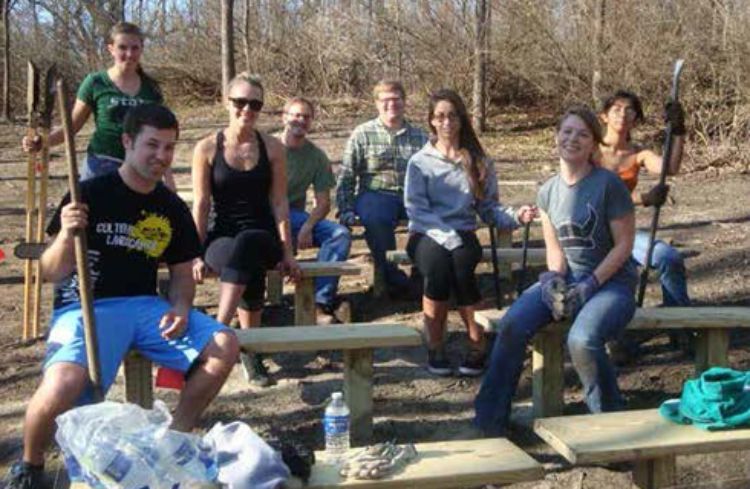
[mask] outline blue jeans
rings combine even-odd
[[[688,306],[692,303],[687,293],[686,272],[682,255],[675,249],[662,241],[656,240],[652,256],[651,265],[660,275],[660,280],[662,291],[662,302],[664,306]],[[635,236],[632,257],[640,266],[644,266],[648,249],[649,233],[642,231],[637,231]]]
[[[319,220],[313,228],[313,243],[320,248],[316,259],[322,262],[341,262],[347,260],[351,244],[351,238],[349,230],[345,227],[328,220]],[[320,277],[315,279],[315,300],[317,304],[326,305],[332,305],[338,287],[339,277]],[[300,210],[290,209],[290,218],[293,238],[295,243],[300,230],[309,217],[308,213]]]
[[[372,255],[374,266],[383,270],[386,283],[389,287],[402,287],[408,285],[408,276],[394,264],[386,261],[386,251],[396,249],[395,229],[399,220],[407,218],[402,195],[394,193],[385,192],[365,191],[358,196],[355,206],[355,210],[365,230],[365,238]]]
[[[83,181],[87,180],[117,171],[122,164],[122,161],[102,155],[87,154],[86,160],[83,165],[80,172],[80,180]]]
[[[618,282],[606,282],[582,308],[576,317],[568,334],[567,343],[573,365],[582,383],[587,406],[592,413],[621,409],[624,403],[617,385],[616,372],[605,351],[605,343],[620,336],[635,313],[635,301],[632,287]],[[551,322],[551,313],[542,301],[540,284],[536,283],[527,289],[512,305],[500,323],[487,370],[475,402],[475,425],[488,436],[504,436],[511,411],[511,404],[522,370],[527,344],[537,332]]]

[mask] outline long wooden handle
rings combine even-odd
[[[77,230],[74,235],[75,255],[78,278],[78,283],[83,320],[89,376],[92,384],[94,400],[96,402],[103,400],[103,391],[101,381],[101,371],[99,359],[97,336],[93,306],[88,258],[88,250],[85,230]],[[71,202],[80,203],[81,199],[74,138],[71,116],[67,101],[67,91],[63,78],[57,80],[57,93],[59,109],[62,121],[68,170],[68,180]]]
[[[36,152],[30,152],[27,157],[27,186],[26,195],[25,234],[25,242],[30,243],[34,241],[35,232],[34,231],[36,207],[35,189],[36,181],[35,169],[37,162],[37,156]],[[23,299],[24,303],[23,314],[23,327],[22,337],[25,342],[33,337],[32,330],[32,319],[34,279],[33,274],[34,269],[33,260],[29,259],[24,262],[24,286]],[[36,129],[30,126],[27,130],[27,137],[32,138],[36,137]]]
[[[36,244],[44,243],[45,235],[46,213],[48,186],[49,170],[49,146],[48,142],[49,128],[41,128],[40,135],[42,140],[41,159],[39,163],[39,185],[37,215]],[[42,283],[40,261],[36,259],[35,263],[34,280],[34,305],[32,319],[31,335],[35,338],[39,337],[40,332],[40,326]]]

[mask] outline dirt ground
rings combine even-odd
[[[690,293],[696,305],[750,305],[750,197],[750,175],[737,171],[705,171],[678,176],[672,180],[675,203],[663,208],[660,236],[676,245],[686,256]],[[7,257],[0,265],[0,403],[0,469],[3,473],[20,454],[23,412],[39,380],[44,341],[21,344],[23,263],[13,257],[13,248],[24,237],[25,160],[18,147],[23,128],[19,126],[0,127],[0,246]],[[343,386],[339,355],[318,358],[313,354],[278,354],[269,359],[276,384],[264,390],[248,386],[237,368],[219,396],[207,411],[202,427],[208,428],[216,421],[243,420],[263,435],[273,433],[322,448],[321,416],[329,394]],[[472,402],[479,385],[479,379],[431,377],[423,367],[427,355],[419,347],[376,352],[374,403],[376,439],[414,442],[464,438],[473,413]],[[503,203],[518,204],[534,201],[537,182],[543,182],[555,169],[551,129],[542,117],[538,121],[517,115],[496,116],[490,125],[496,129],[481,138],[496,161]],[[527,364],[517,395],[517,421],[509,437],[542,462],[549,471],[543,481],[511,486],[515,488],[629,488],[629,466],[571,468],[525,426],[531,394],[530,369]],[[646,343],[643,358],[619,370],[619,381],[630,408],[656,407],[662,400],[679,395],[682,382],[692,374],[692,358],[671,349],[665,336],[658,336]],[[363,239],[354,241],[351,259],[367,270],[362,276],[342,280],[341,294],[351,302],[355,321],[399,322],[418,329],[421,322],[418,302],[374,300],[369,292],[370,260]],[[680,488],[747,488],[750,484],[750,452],[732,452],[719,455],[679,457],[678,479]],[[188,185],[190,157],[193,145],[201,137],[220,128],[223,120],[216,108],[200,108],[181,114],[183,129],[174,168],[180,185]],[[340,122],[329,113],[312,137],[337,161],[355,120]],[[62,148],[54,148],[51,169],[49,208],[55,206],[64,192],[66,181]],[[585,412],[580,386],[572,368],[567,364],[566,413]],[[457,364],[465,346],[465,335],[457,314],[449,317],[449,354]],[[731,365],[739,369],[750,368],[749,335],[737,334],[732,340]],[[201,285],[195,304],[213,312],[217,303],[216,284]],[[289,306],[267,311],[264,323],[280,325],[292,322]],[[478,269],[486,307],[492,307],[492,284],[489,267]],[[174,406],[176,392],[158,389],[155,396]],[[44,286],[44,323],[50,311],[51,286]],[[90,128],[86,128],[76,141],[82,159]],[[647,302],[655,305],[661,298],[656,286],[650,285]],[[122,400],[122,378],[110,392],[111,399]],[[266,129],[277,130],[278,116],[265,115]],[[638,225],[645,227],[650,221],[650,212],[638,211]],[[52,451],[48,466],[53,474],[60,458]],[[537,245],[542,243],[538,228],[531,237]],[[400,234],[400,247],[404,246],[405,234]],[[286,303],[292,302],[287,287]]]

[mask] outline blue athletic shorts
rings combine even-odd
[[[162,317],[171,307],[168,302],[157,296],[137,296],[101,299],[94,302],[94,312],[101,370],[102,387],[105,393],[114,381],[120,364],[125,356],[131,349],[135,349],[154,363],[186,373],[194,362],[216,333],[230,330],[205,314],[191,310],[185,334],[178,339],[166,340],[160,336],[159,324]],[[58,362],[71,362],[87,368],[87,363],[81,307],[77,302],[54,311],[48,337],[44,369]],[[87,389],[79,400],[79,404],[90,402],[92,393]]]

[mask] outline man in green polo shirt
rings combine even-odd
[[[288,196],[292,234],[298,249],[306,249],[315,246],[319,246],[318,260],[324,262],[333,262],[344,261],[348,258],[351,242],[350,232],[346,227],[325,219],[330,209],[330,191],[336,184],[331,168],[331,164],[325,152],[306,138],[314,117],[314,107],[310,101],[301,97],[295,97],[285,104],[283,116],[284,130],[280,138],[287,150],[287,166]],[[335,298],[338,285],[338,277],[321,277],[316,279],[315,288],[316,310],[319,324],[337,322],[335,315]],[[306,213],[306,192],[311,186],[314,191],[314,207]]]

